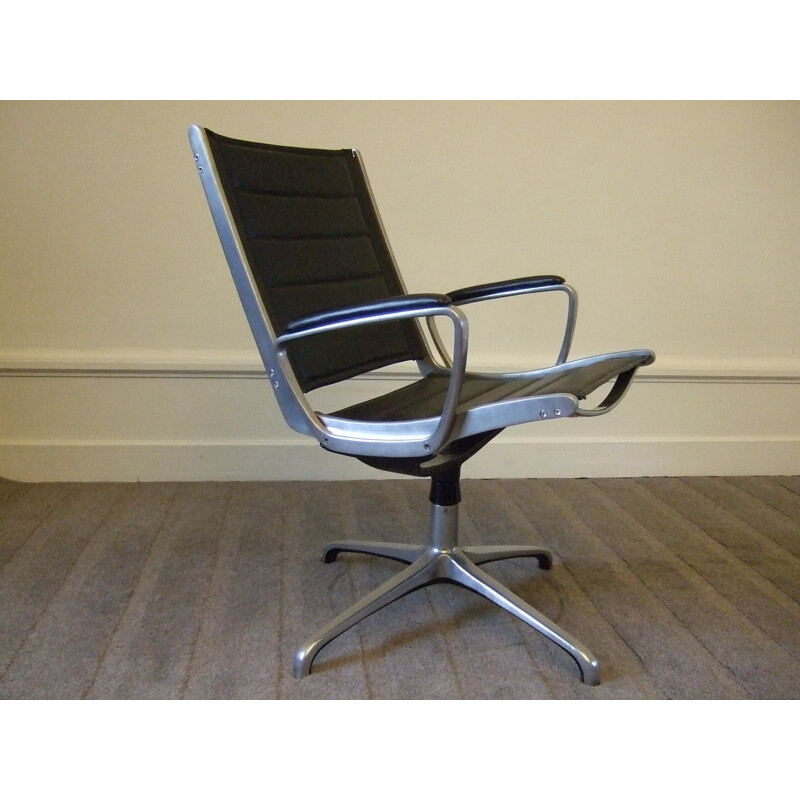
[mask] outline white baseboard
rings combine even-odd
[[[389,477],[354,460],[325,453],[311,441],[290,433],[283,422],[258,362],[248,353],[6,352],[0,355],[0,478],[27,481],[319,480]],[[592,420],[565,420],[510,428],[464,466],[464,477],[484,478],[581,477],[667,475],[800,474],[800,365],[795,361],[705,363],[663,360],[643,371],[618,411]],[[360,380],[351,391],[331,400],[331,408],[348,406],[376,388],[373,380]],[[387,372],[381,380],[398,383],[408,376]]]
[[[313,443],[297,442],[218,443],[204,442],[139,443],[123,442],[36,442],[0,443],[0,477],[21,481],[240,481],[385,479],[392,475],[371,469],[356,460],[326,453]],[[504,441],[501,436],[464,466],[464,478],[568,478],[712,475],[787,475],[800,473],[800,438],[773,440],[730,439],[658,440],[514,440]]]

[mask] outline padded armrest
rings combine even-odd
[[[449,306],[451,302],[449,296],[438,294],[410,294],[375,302],[325,310],[291,322],[286,326],[285,334],[295,335],[309,332],[316,328],[400,313],[407,312],[411,315]]]
[[[491,298],[515,295],[562,285],[566,282],[562,277],[553,275],[525,277],[462,288],[447,294],[454,305],[459,305]]]

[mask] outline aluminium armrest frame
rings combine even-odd
[[[578,299],[577,292],[560,277],[552,275],[543,275],[508,280],[463,288],[447,294],[455,306],[461,306],[472,303],[527,294],[561,291],[567,295],[568,306],[564,332],[560,349],[555,364],[565,363],[572,344],[577,316]],[[450,356],[432,319],[428,319],[428,326],[430,335],[439,356],[447,367],[452,367]]]
[[[306,404],[310,433],[329,450],[349,454],[387,454],[387,447],[395,457],[432,455],[449,441],[466,368],[468,344],[468,322],[464,313],[449,303],[449,298],[439,295],[406,295],[376,305],[370,304],[339,309],[314,315],[313,319],[298,320],[287,326],[286,332],[275,339],[275,351],[279,362],[284,363],[288,357],[285,346],[292,341],[308,336],[346,328],[398,320],[439,316],[449,317],[453,324],[453,368],[449,370],[449,385],[440,416],[400,423],[396,422],[380,423],[369,422],[361,423],[315,412]],[[299,386],[294,386],[297,398],[304,396]],[[274,381],[273,386],[276,390],[280,388]],[[284,370],[284,377],[291,373]]]

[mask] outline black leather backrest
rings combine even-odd
[[[382,231],[360,164],[352,150],[318,150],[284,147],[235,140],[206,130],[211,152],[261,298],[277,336],[282,333],[288,323],[313,313],[357,303],[376,301],[403,294],[403,289]],[[288,352],[299,383],[306,391],[397,362],[425,358],[425,344],[414,321],[405,321],[358,327],[315,336],[290,343]]]

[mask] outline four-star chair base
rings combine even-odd
[[[553,641],[573,657],[579,666],[583,683],[596,686],[600,681],[598,660],[584,645],[477,566],[483,563],[517,557],[534,557],[541,569],[550,569],[553,557],[547,549],[526,545],[471,546],[461,547],[458,543],[458,513],[460,501],[457,477],[449,498],[441,498],[435,475],[431,496],[431,522],[429,542],[426,546],[350,540],[331,542],[323,550],[323,560],[327,563],[334,561],[341,552],[350,552],[379,556],[407,563],[407,567],[339,615],[305,642],[295,655],[293,669],[294,678],[303,678],[309,674],[313,660],[323,647],[363,619],[409,593],[433,583],[444,581],[454,583],[476,592],[512,614]]]

